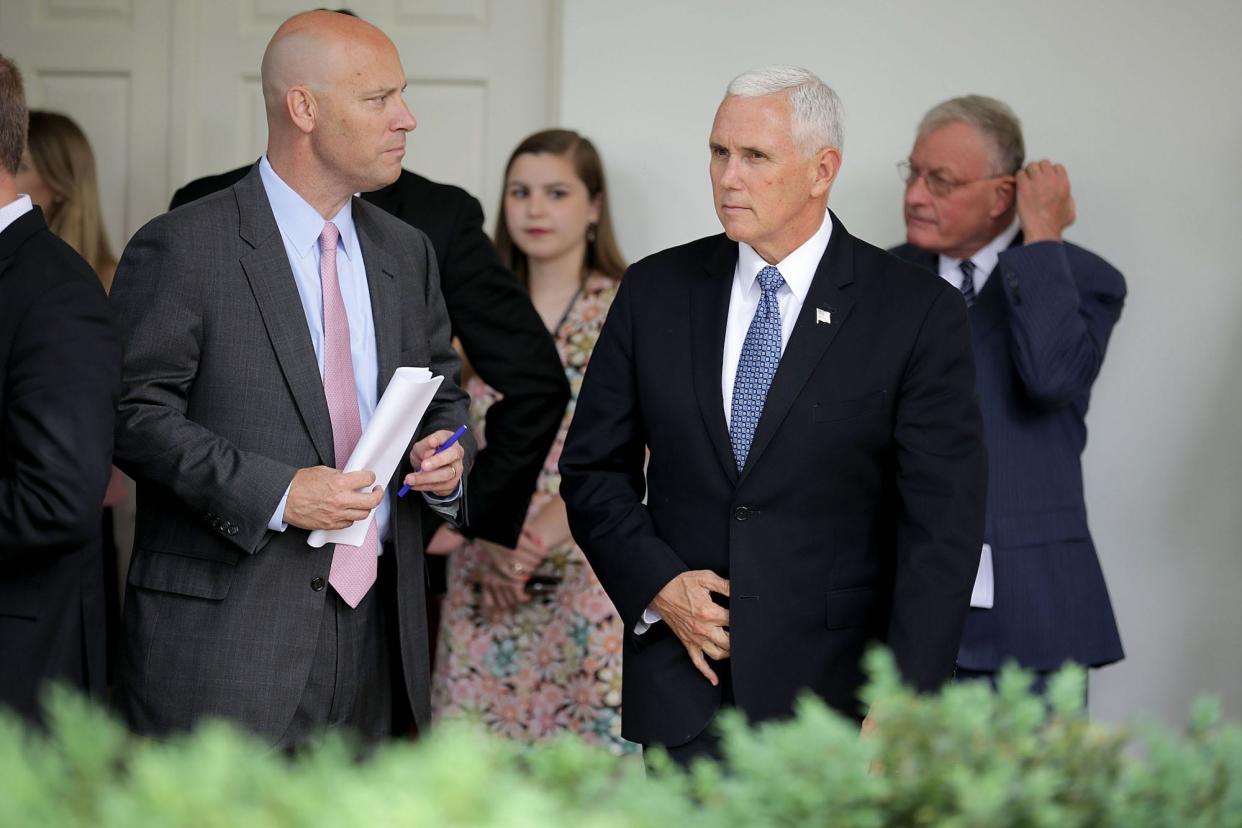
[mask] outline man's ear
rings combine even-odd
[[[1016,194],[1016,184],[1013,176],[1008,176],[995,185],[993,202],[989,210],[989,217],[995,219],[1001,217],[1013,207]]]
[[[815,197],[822,196],[828,192],[839,171],[842,161],[839,150],[833,147],[826,147],[816,152],[815,177],[811,193]]]
[[[295,127],[304,133],[309,133],[313,130],[317,120],[317,103],[312,92],[304,86],[294,86],[287,91],[285,100],[288,113],[291,121]]]

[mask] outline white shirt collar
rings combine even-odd
[[[298,254],[304,256],[316,247],[326,221],[305,199],[288,185],[274,170],[265,153],[259,164],[262,181],[278,226]],[[359,245],[352,215],[352,198],[347,200],[338,213],[330,219],[340,232],[340,244],[350,261],[359,261]]]
[[[823,220],[815,234],[776,265],[786,284],[800,303],[804,301],[830,239],[832,231],[832,218],[826,209]],[[748,244],[740,241],[738,262],[736,273],[744,280],[743,287],[748,292],[755,288],[758,272],[769,264]]]
[[[32,201],[29,196],[25,194],[21,194],[16,200],[0,207],[0,232],[3,232],[11,224],[23,215],[33,209]]]
[[[1020,225],[1016,217],[1010,226],[969,258],[976,265],[975,276],[976,291],[978,290],[999,262],[999,255],[1011,245],[1020,229]],[[942,254],[939,257],[939,274],[947,280],[952,274],[956,283],[960,285],[960,273],[958,269],[962,259],[951,258]]]

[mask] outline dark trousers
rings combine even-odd
[[[113,686],[118,663],[120,639],[123,631],[118,573],[118,552],[114,539],[115,513],[113,507],[105,507],[102,512],[101,529],[101,553],[104,605],[104,629],[106,652],[106,684],[110,691]]]
[[[292,721],[278,746],[287,750],[298,749],[323,730],[342,728],[349,730],[366,744],[375,744],[390,738],[395,728],[406,727],[412,720],[401,667],[396,623],[395,574],[392,570],[393,552],[388,548],[380,558],[377,582],[356,608],[350,608],[330,586],[327,591],[316,652],[307,684]]]

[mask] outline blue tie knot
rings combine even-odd
[[[765,294],[772,295],[785,283],[784,279],[777,268],[772,266],[764,266],[758,274],[757,278],[762,290]]]

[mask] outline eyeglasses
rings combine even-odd
[[[907,188],[911,186],[920,178],[924,180],[927,187],[933,196],[942,198],[948,196],[960,187],[991,180],[998,178],[1011,178],[1009,174],[1000,174],[967,181],[957,181],[946,177],[935,171],[923,171],[906,160],[897,163],[899,176]]]

